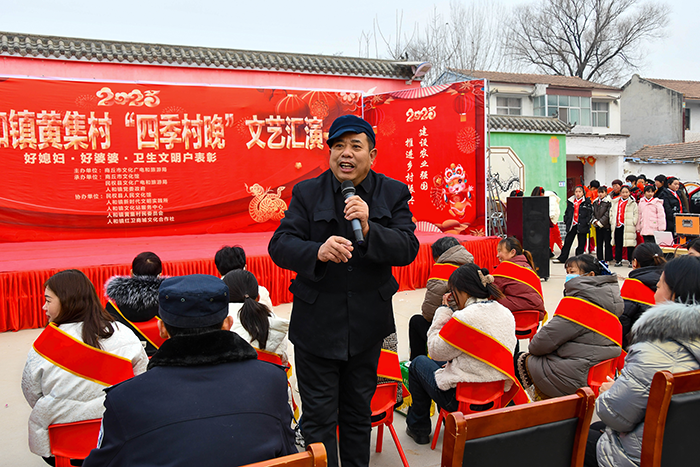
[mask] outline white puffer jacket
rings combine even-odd
[[[632,343],[621,374],[609,390],[601,394],[596,401],[597,414],[607,427],[606,431],[597,442],[597,458],[600,467],[639,467],[646,406],[653,377],[657,371],[667,370],[675,373],[700,369],[700,306],[675,303],[667,303],[650,308],[637,321],[632,329]]]
[[[103,404],[105,397],[104,386],[72,374],[48,361],[32,348],[29,352],[22,377],[22,391],[32,410],[29,420],[29,445],[31,452],[44,457],[51,457],[48,433],[48,425],[101,418],[105,409]],[[131,360],[135,376],[145,372],[148,364],[148,359],[142,344],[134,333],[125,326],[115,322],[113,335],[109,338],[100,340],[102,350]],[[81,341],[83,323],[67,323],[60,325],[60,330]]]
[[[435,371],[436,382],[439,388],[444,391],[456,387],[459,382],[486,382],[506,380],[505,391],[509,390],[512,384],[501,372],[452,346],[443,340],[439,335],[440,330],[453,316],[463,322],[489,335],[513,352],[516,344],[515,329],[515,323],[513,315],[507,308],[495,301],[479,299],[470,297],[464,309],[453,312],[449,307],[443,306],[437,309],[431,326],[428,332],[428,350],[432,359],[438,361],[447,361],[446,366]]]

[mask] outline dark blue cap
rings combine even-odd
[[[371,125],[363,119],[354,115],[345,115],[335,119],[330,128],[327,143],[331,146],[332,141],[346,133],[350,132],[359,134],[362,133],[366,134],[369,140],[371,140],[373,146],[376,145],[375,133]]]
[[[223,281],[215,276],[199,274],[166,278],[161,284],[159,290],[159,317],[168,325],[180,328],[197,328],[211,326],[223,322],[228,315],[229,289]]]

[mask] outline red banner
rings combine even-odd
[[[150,84],[90,82],[8,78],[0,81],[0,152],[5,182],[0,187],[0,241],[18,241],[275,230],[287,205],[294,183],[319,174],[329,166],[325,135],[333,119],[342,114],[362,112],[360,93]]]
[[[288,204],[294,184],[320,174],[328,168],[327,130],[334,119],[343,114],[364,112],[361,93],[311,90],[290,90],[111,82],[88,82],[0,77],[0,154],[5,182],[0,187],[0,241],[21,241],[263,231],[275,230]],[[407,183],[414,196],[411,207],[423,230],[473,234],[483,229],[484,205],[483,141],[483,82],[475,81],[367,97],[364,101],[365,117],[377,126],[379,155],[375,170]]]
[[[484,84],[482,80],[445,84],[364,97],[364,118],[376,128],[379,152],[374,166],[375,170],[406,183],[413,195],[411,208],[420,230],[475,235],[483,235],[485,216],[485,179]]]

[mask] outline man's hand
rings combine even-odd
[[[368,219],[369,215],[369,206],[364,202],[360,196],[354,195],[345,200],[346,205],[344,211],[345,219],[349,221],[356,219],[360,220],[363,236],[367,236],[369,229]]]
[[[319,249],[317,255],[318,260],[325,262],[331,261],[335,263],[346,262],[352,257],[351,251],[353,250],[352,242],[340,236],[331,236]]]

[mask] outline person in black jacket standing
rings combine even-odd
[[[289,289],[295,295],[288,336],[295,346],[296,373],[303,407],[302,430],[306,443],[323,442],[327,450],[329,467],[338,466],[338,444],[343,467],[363,467],[369,464],[371,417],[370,403],[377,381],[377,365],[383,338],[395,331],[391,299],[399,285],[392,275],[391,267],[411,264],[420,248],[408,203],[411,196],[406,185],[370,170],[377,155],[374,130],[365,120],[347,114],[336,119],[329,130],[329,170],[315,178],[301,182],[294,187],[290,204],[268,247],[271,258],[278,266],[295,271],[297,275]],[[357,194],[344,199],[340,183],[351,180]],[[355,242],[351,222],[354,218],[360,222],[364,242]],[[339,427],[339,444],[335,439]]]
[[[575,251],[577,256],[583,254],[586,244],[587,236],[589,232],[592,215],[592,206],[590,200],[585,197],[585,192],[583,186],[577,186],[574,191],[574,195],[567,200],[567,207],[564,216],[567,232],[562,249],[557,261],[563,263],[568,259],[569,253],[575,237],[578,238],[578,245]]]

